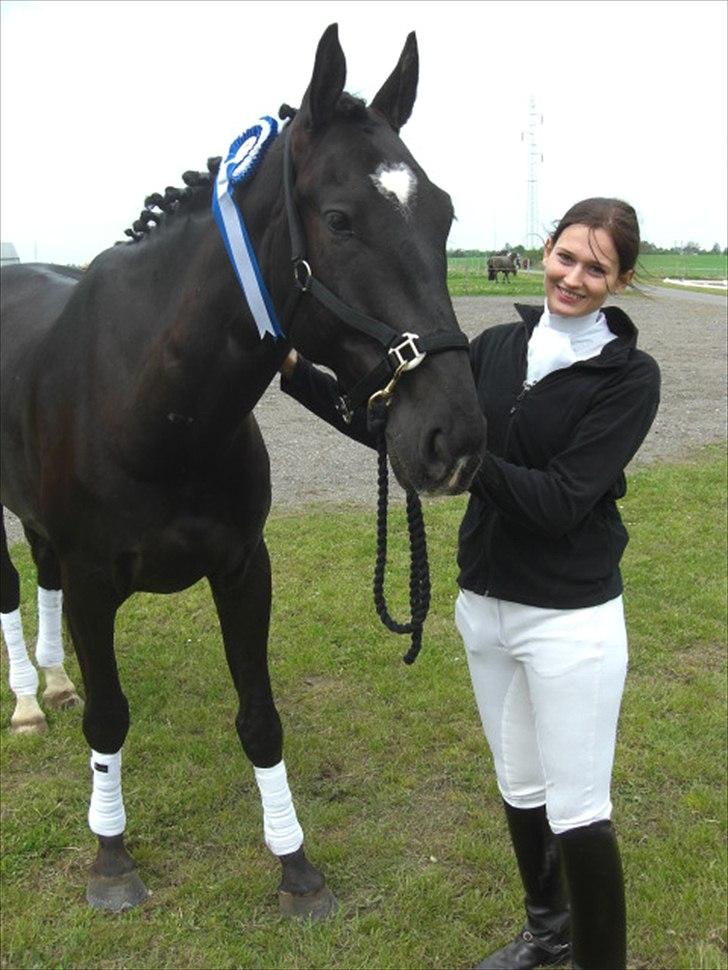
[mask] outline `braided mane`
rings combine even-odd
[[[146,236],[152,227],[159,224],[165,214],[170,215],[177,211],[182,205],[189,205],[202,200],[210,201],[206,192],[212,188],[220,166],[222,158],[218,156],[207,159],[207,172],[187,171],[183,173],[182,178],[186,188],[166,187],[163,195],[157,192],[150,195],[144,200],[144,208],[131,227],[123,232],[135,243]],[[364,101],[345,92],[340,96],[335,113],[342,118],[362,121],[367,119],[367,109]],[[279,110],[279,116],[282,120],[294,118],[298,110],[284,103]]]
[[[144,202],[145,207],[130,228],[125,229],[125,235],[135,242],[143,238],[153,225],[159,224],[164,214],[173,214],[183,204],[190,204],[208,198],[207,191],[211,189],[221,163],[221,157],[214,157],[207,160],[207,172],[187,171],[183,173],[182,178],[186,188],[166,187],[163,195],[157,192],[147,197]]]

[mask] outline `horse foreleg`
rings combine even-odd
[[[47,541],[30,529],[25,530],[36,566],[38,579],[37,603],[38,607],[38,633],[36,645],[36,661],[44,673],[46,685],[42,700],[51,708],[68,708],[80,705],[81,701],[72,682],[64,669],[64,654],[62,634],[62,596],[60,565],[52,548]]]
[[[0,623],[8,654],[10,687],[16,698],[16,704],[11,719],[11,731],[15,733],[41,733],[47,729],[47,722],[37,700],[38,674],[28,655],[19,607],[20,603],[20,585],[19,576],[10,559],[4,525],[0,507]]]
[[[296,816],[282,755],[282,728],[272,695],[267,660],[267,648],[271,595],[270,562],[263,540],[244,569],[232,576],[209,578],[220,622],[227,660],[239,699],[236,727],[243,750],[253,765],[263,807],[265,842],[281,863],[282,877],[278,890],[281,910],[283,914],[320,920],[334,913],[337,907],[336,899],[326,885],[323,875],[307,860],[303,847],[303,833]]]
[[[83,720],[84,735],[91,748],[92,792],[88,816],[89,827],[98,839],[97,855],[91,868],[86,897],[91,906],[116,912],[132,907],[149,895],[137,872],[135,863],[124,844],[126,821],[121,782],[121,751],[129,726],[129,708],[120,684],[113,646],[115,614],[119,604],[106,586],[66,571],[64,577],[67,618],[82,672],[86,696]]]

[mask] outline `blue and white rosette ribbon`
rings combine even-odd
[[[234,201],[233,192],[238,184],[251,177],[277,134],[278,126],[275,119],[265,116],[237,138],[232,144],[226,157],[220,166],[212,196],[212,210],[230,258],[261,338],[267,333],[277,339],[284,336],[278,323],[273,305],[262,276],[242,215]]]

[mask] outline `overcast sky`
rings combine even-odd
[[[665,247],[693,239],[705,247],[726,246],[726,10],[724,0],[607,0],[501,0],[497,2],[420,0],[218,2],[130,0],[23,2],[2,2],[1,59],[1,239],[14,243],[22,260],[83,264],[120,238],[140,211],[145,195],[180,183],[183,170],[204,168],[207,156],[225,154],[233,138],[263,114],[275,114],[282,101],[297,105],[309,81],[318,38],[329,23],[337,21],[348,68],[347,90],[370,101],[393,68],[409,30],[416,30],[420,54],[420,85],[413,116],[401,134],[428,175],[452,195],[457,216],[448,246],[489,249],[527,241],[527,131],[531,97],[544,124],[536,128],[543,161],[538,164],[539,223],[544,232],[573,202],[591,195],[616,195],[630,200],[640,215],[643,237]]]

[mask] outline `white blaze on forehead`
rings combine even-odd
[[[417,181],[415,176],[411,169],[404,163],[391,164],[383,162],[370,177],[374,185],[381,194],[393,200],[399,208],[406,212],[412,207],[416,195]]]

